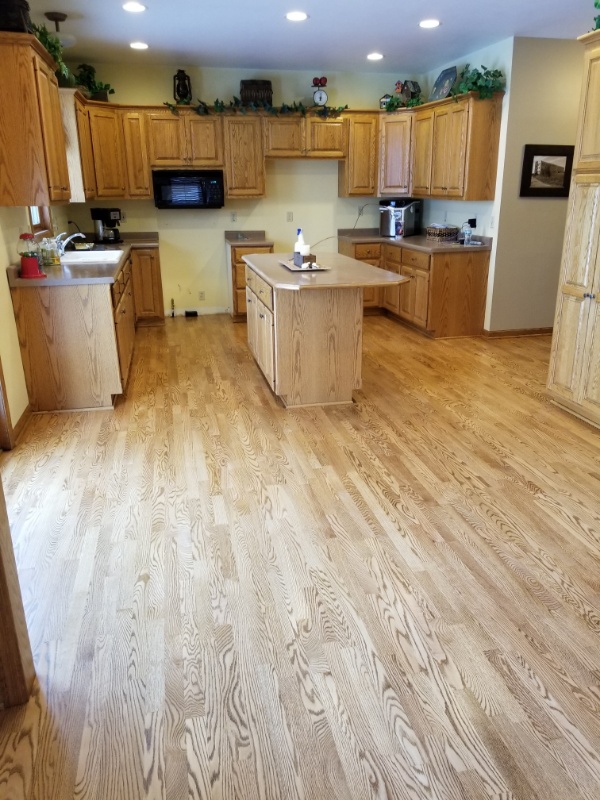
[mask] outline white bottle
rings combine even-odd
[[[472,235],[472,229],[468,223],[464,223],[462,227],[464,238],[463,244],[468,247],[471,243]]]
[[[301,248],[304,247],[305,242],[304,241],[303,233],[301,228],[297,228],[297,239],[294,246],[294,252],[298,253],[302,252]]]

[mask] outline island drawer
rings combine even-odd
[[[253,271],[250,267],[246,266],[246,283],[262,302],[271,310],[273,310],[273,297],[272,288],[258,275]]]
[[[114,280],[114,282],[111,286],[111,291],[113,307],[116,308],[130,279],[132,270],[131,258],[129,258],[117,275]]]
[[[402,248],[402,264],[413,266],[422,269],[429,269],[430,263],[430,254],[405,248]]]
[[[354,249],[354,257],[359,260],[372,259],[379,259],[381,255],[381,243],[371,243],[369,244],[355,244]]]

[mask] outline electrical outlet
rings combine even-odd
[[[121,221],[124,222],[125,222],[127,218],[127,214],[125,211],[121,211]]]
[[[233,222],[237,222],[237,212],[231,212],[231,221]]]
[[[200,301],[204,301],[205,299],[205,291],[199,291],[198,294],[198,298]]]
[[[477,226],[477,219],[475,218],[469,218],[467,221],[468,223],[471,228],[476,228]]]
[[[288,211],[286,215],[286,221],[289,222],[293,222],[293,213],[292,211]]]

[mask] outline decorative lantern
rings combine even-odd
[[[184,70],[179,69],[173,78],[173,87],[174,85],[173,95],[176,103],[181,104],[190,103],[192,98],[191,80]]]

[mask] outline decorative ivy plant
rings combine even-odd
[[[215,100],[212,106],[199,99],[194,109],[199,116],[229,112],[244,114],[261,111],[275,116],[291,114],[299,114],[304,117],[308,111],[315,111],[316,115],[326,119],[339,116],[344,111],[348,109],[347,105],[335,108],[327,106],[312,106],[308,107],[297,101],[290,104],[284,103],[279,107],[274,106],[266,101],[260,101],[243,104],[239,98],[234,96],[228,103],[219,99]],[[175,115],[179,114],[179,105],[188,105],[184,103],[175,104],[168,102],[163,103]]]
[[[78,71],[75,76],[76,82],[87,89],[91,95],[106,91],[109,94],[114,94],[114,89],[108,84],[102,83],[96,79],[96,69],[92,66],[86,63],[78,65]]]
[[[57,74],[67,80],[72,78],[72,74],[64,62],[62,56],[63,48],[58,38],[48,31],[45,25],[37,25],[32,22],[32,28],[36,37],[48,52],[56,63],[58,67]]]
[[[506,82],[503,74],[501,70],[491,70],[481,64],[481,70],[476,68],[470,69],[470,65],[466,64],[458,77],[457,83],[455,87],[452,91],[452,95],[457,95],[466,93],[472,91],[478,92],[480,99],[491,98],[495,92],[503,90]],[[595,2],[600,2],[600,0],[595,0]]]
[[[600,15],[599,15],[594,18],[594,21],[595,25],[594,30],[599,30],[600,28]],[[600,0],[594,0],[594,6],[596,9],[600,9]]]
[[[384,108],[385,112],[393,112],[401,108],[409,108],[418,106],[423,104],[422,95],[420,94],[405,101],[401,95],[394,95],[388,100]]]

